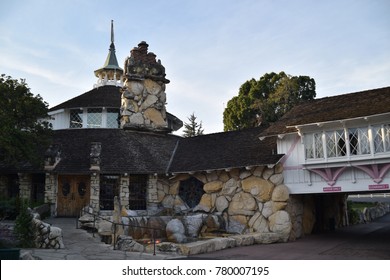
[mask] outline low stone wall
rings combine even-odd
[[[44,222],[40,220],[40,215],[32,211],[30,212],[33,217],[32,222],[32,228],[34,235],[34,244],[36,248],[49,249],[60,249],[65,248],[63,241],[62,233],[62,229],[58,227],[54,227],[49,224]]]
[[[358,218],[357,221],[351,221],[351,223],[354,222],[355,224],[364,223],[370,222],[385,215],[390,212],[390,204],[388,203],[378,203],[377,205],[373,207],[369,207],[365,208],[361,211],[362,210],[355,210]]]

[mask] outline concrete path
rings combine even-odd
[[[151,260],[156,260],[174,258],[175,255],[162,254],[158,252],[154,255],[148,253],[130,252],[121,251],[117,250],[113,250],[113,246],[101,242],[97,234],[96,233],[94,238],[93,235],[85,230],[76,228],[76,218],[51,218],[44,221],[48,223],[61,228],[63,233],[63,239],[65,247],[64,249],[25,249],[21,250],[21,255],[26,252],[30,252],[33,256],[43,260],[144,260],[142,259]]]
[[[22,250],[21,253],[28,252],[42,260],[156,260],[177,258],[184,259],[224,259],[237,260],[242,259],[253,260],[257,259],[270,260],[346,260],[363,259],[390,260],[390,214],[368,224],[356,225],[321,234],[310,235],[293,242],[272,244],[256,245],[232,248],[205,254],[195,255],[188,257],[158,253],[155,255],[147,253],[139,253],[114,250],[112,246],[102,243],[99,237],[95,237],[90,233],[82,229],[76,229],[76,219],[64,218],[52,218],[44,221],[62,228],[65,249],[30,249]]]

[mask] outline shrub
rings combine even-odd
[[[19,214],[16,218],[15,222],[15,226],[14,230],[19,242],[19,246],[23,248],[29,248],[34,247],[33,244],[34,237],[32,229],[32,218],[33,218],[30,210],[28,207],[28,201],[24,200],[20,202],[20,209]]]
[[[2,219],[15,220],[18,214],[19,214],[20,206],[20,201],[18,197],[13,197],[15,198],[1,199],[0,200],[0,218]]]

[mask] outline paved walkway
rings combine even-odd
[[[64,249],[25,249],[21,250],[21,254],[29,251],[33,256],[43,260],[144,260],[156,260],[174,258],[174,255],[163,254],[157,251],[156,255],[146,253],[132,252],[128,252],[116,250],[113,250],[113,246],[101,242],[97,233],[94,238],[93,235],[85,230],[76,228],[76,218],[51,218],[44,221],[48,223],[61,228],[63,235],[63,239],[65,247]]]
[[[271,260],[330,260],[375,259],[390,260],[390,213],[383,217],[367,224],[356,225],[321,234],[309,235],[294,242],[258,245],[232,248],[205,254],[191,256],[188,258],[183,256],[163,254],[159,252],[155,255],[147,253],[126,252],[113,249],[111,245],[103,244],[96,233],[95,237],[90,233],[82,229],[76,229],[76,219],[64,218],[52,218],[44,221],[62,228],[65,249],[30,249],[22,250],[21,253],[28,251],[34,256],[44,260],[156,260],[176,258],[187,259],[229,259],[233,260],[246,259],[252,260],[256,259]]]
[[[238,247],[215,252],[191,256],[190,259],[214,259],[221,260],[225,259],[236,260],[325,260],[390,260],[390,213],[367,224],[360,224],[338,229],[334,231],[318,234],[313,234],[297,240],[293,242],[256,245],[245,247]]]

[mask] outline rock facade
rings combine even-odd
[[[125,75],[126,79],[122,89],[121,106],[121,127],[127,129],[147,130],[158,131],[168,131],[168,126],[165,106],[166,102],[165,84],[170,83],[165,77],[165,69],[162,65],[160,60],[156,60],[156,55],[148,51],[148,44],[142,41],[138,46],[131,51],[131,55],[125,60]]]
[[[61,249],[65,248],[63,241],[62,233],[62,229],[58,227],[51,226],[51,225],[40,220],[39,214],[31,213],[33,217],[32,222],[32,228],[34,235],[34,243],[36,248],[49,249]]]
[[[278,165],[271,168],[263,166],[248,170],[244,168],[240,169],[233,169],[229,171],[216,171],[209,173],[204,172],[191,175],[179,175],[170,180],[159,179],[157,186],[158,200],[164,208],[171,208],[173,213],[187,212],[192,211],[207,214],[211,214],[222,217],[223,221],[223,227],[218,230],[224,230],[228,233],[235,234],[244,234],[256,232],[263,233],[274,233],[273,237],[277,236],[273,241],[286,242],[289,238],[292,227],[292,223],[289,213],[285,211],[289,197],[289,192],[287,187],[283,183],[282,166]],[[179,189],[180,183],[190,178],[192,176],[203,183],[203,194],[197,205],[192,210],[187,206],[190,205],[180,196]]]

